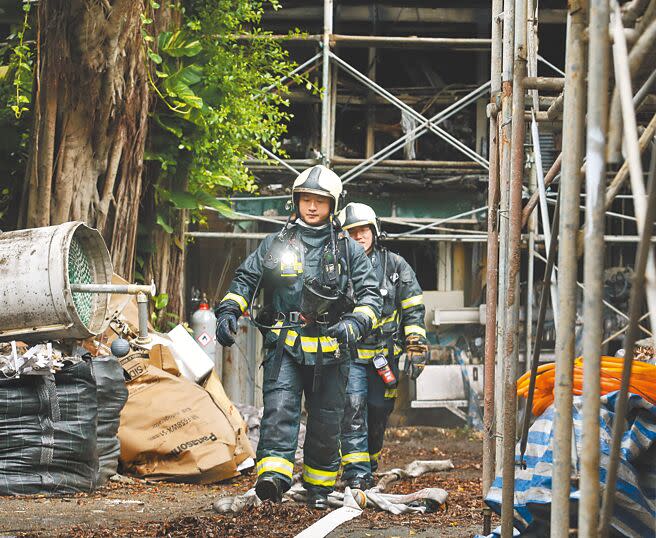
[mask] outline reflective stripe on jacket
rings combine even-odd
[[[426,337],[425,319],[425,308],[423,300],[423,294],[413,270],[404,258],[399,255],[381,248],[375,248],[371,254],[370,259],[378,280],[379,288],[387,290],[387,294],[383,297],[383,307],[381,316],[375,331],[358,345],[358,362],[369,362],[375,354],[381,352],[387,357],[390,337],[394,342],[394,356],[402,354],[405,337],[414,334]],[[385,259],[387,255],[387,266],[385,275]]]
[[[300,224],[291,224],[287,230],[284,240],[280,242],[279,233],[271,234],[265,238],[254,252],[249,255],[236,271],[235,276],[219,308],[228,300],[237,305],[242,314],[248,306],[259,282],[274,312],[286,314],[300,311],[304,280],[314,278],[320,278],[322,257],[325,247],[331,243],[331,235],[329,225],[313,228]],[[349,270],[353,286],[355,305],[353,311],[367,321],[370,327],[376,326],[380,318],[382,303],[377,280],[370,261],[361,246],[343,233],[336,230],[340,244],[339,277],[339,288],[346,293]],[[339,347],[333,338],[319,335],[319,328],[314,325],[306,327],[294,327],[286,329],[285,345],[296,359],[307,364],[314,364],[319,345],[325,357],[333,356]],[[274,329],[265,334],[265,347],[274,347],[282,329]],[[293,324],[286,320],[275,324],[280,327]],[[264,259],[275,250],[275,255]]]

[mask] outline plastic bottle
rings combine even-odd
[[[213,363],[215,359],[216,337],[216,318],[214,313],[211,309],[205,295],[204,296],[198,308],[191,317],[191,326],[195,340],[212,360]]]

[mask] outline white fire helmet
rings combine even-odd
[[[351,202],[340,212],[338,218],[343,229],[348,230],[354,227],[366,225],[370,225],[373,229],[376,238],[380,237],[380,223],[374,210],[367,204]]]
[[[292,197],[295,205],[298,206],[297,193],[310,193],[327,197],[333,200],[333,212],[337,213],[340,199],[342,192],[342,183],[338,175],[329,169],[322,165],[317,165],[303,171],[295,180],[292,189]]]

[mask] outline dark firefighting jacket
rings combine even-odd
[[[407,336],[416,335],[426,338],[425,321],[425,309],[422,291],[413,270],[404,258],[381,247],[375,247],[371,254],[370,259],[374,269],[383,298],[383,307],[380,319],[369,336],[361,341],[358,345],[356,362],[367,363],[378,353],[382,353],[388,357],[391,349],[395,358],[403,351],[403,345]]]
[[[332,245],[330,224],[320,227],[310,227],[299,221],[288,225],[282,233],[273,233],[266,237],[259,246],[239,267],[226,295],[222,300],[218,310],[233,309],[240,315],[251,305],[254,293],[263,290],[266,303],[260,325],[265,337],[265,349],[274,349],[280,336],[284,336],[284,345],[294,358],[304,364],[314,365],[320,345],[323,360],[340,355],[338,341],[322,334],[328,323],[335,323],[343,313],[348,315],[348,311],[332,313],[330,319],[323,318],[323,324],[311,323],[302,327],[296,315],[309,313],[303,312],[304,282],[313,279],[321,279],[325,264],[323,257],[326,247]],[[378,324],[382,303],[378,282],[370,261],[361,246],[339,229],[333,229],[337,247],[338,289],[346,296],[349,291],[349,280],[352,284],[352,314],[364,329],[365,336]]]

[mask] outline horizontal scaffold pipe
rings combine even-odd
[[[547,90],[560,92],[564,90],[565,79],[561,77],[526,77],[524,80],[525,89],[530,90]]]
[[[484,23],[490,20],[490,9],[486,7],[424,7],[387,5],[378,3],[376,7],[376,20],[380,22],[391,22],[395,24],[412,23],[428,24],[441,23]],[[323,12],[322,7],[316,6],[288,7],[281,10],[264,12],[263,21],[293,21],[297,24],[301,21],[322,20]],[[359,5],[338,5],[335,10],[335,20],[341,22],[371,22],[371,8],[370,3],[363,3]],[[540,9],[539,16],[540,24],[566,24],[566,9]]]

